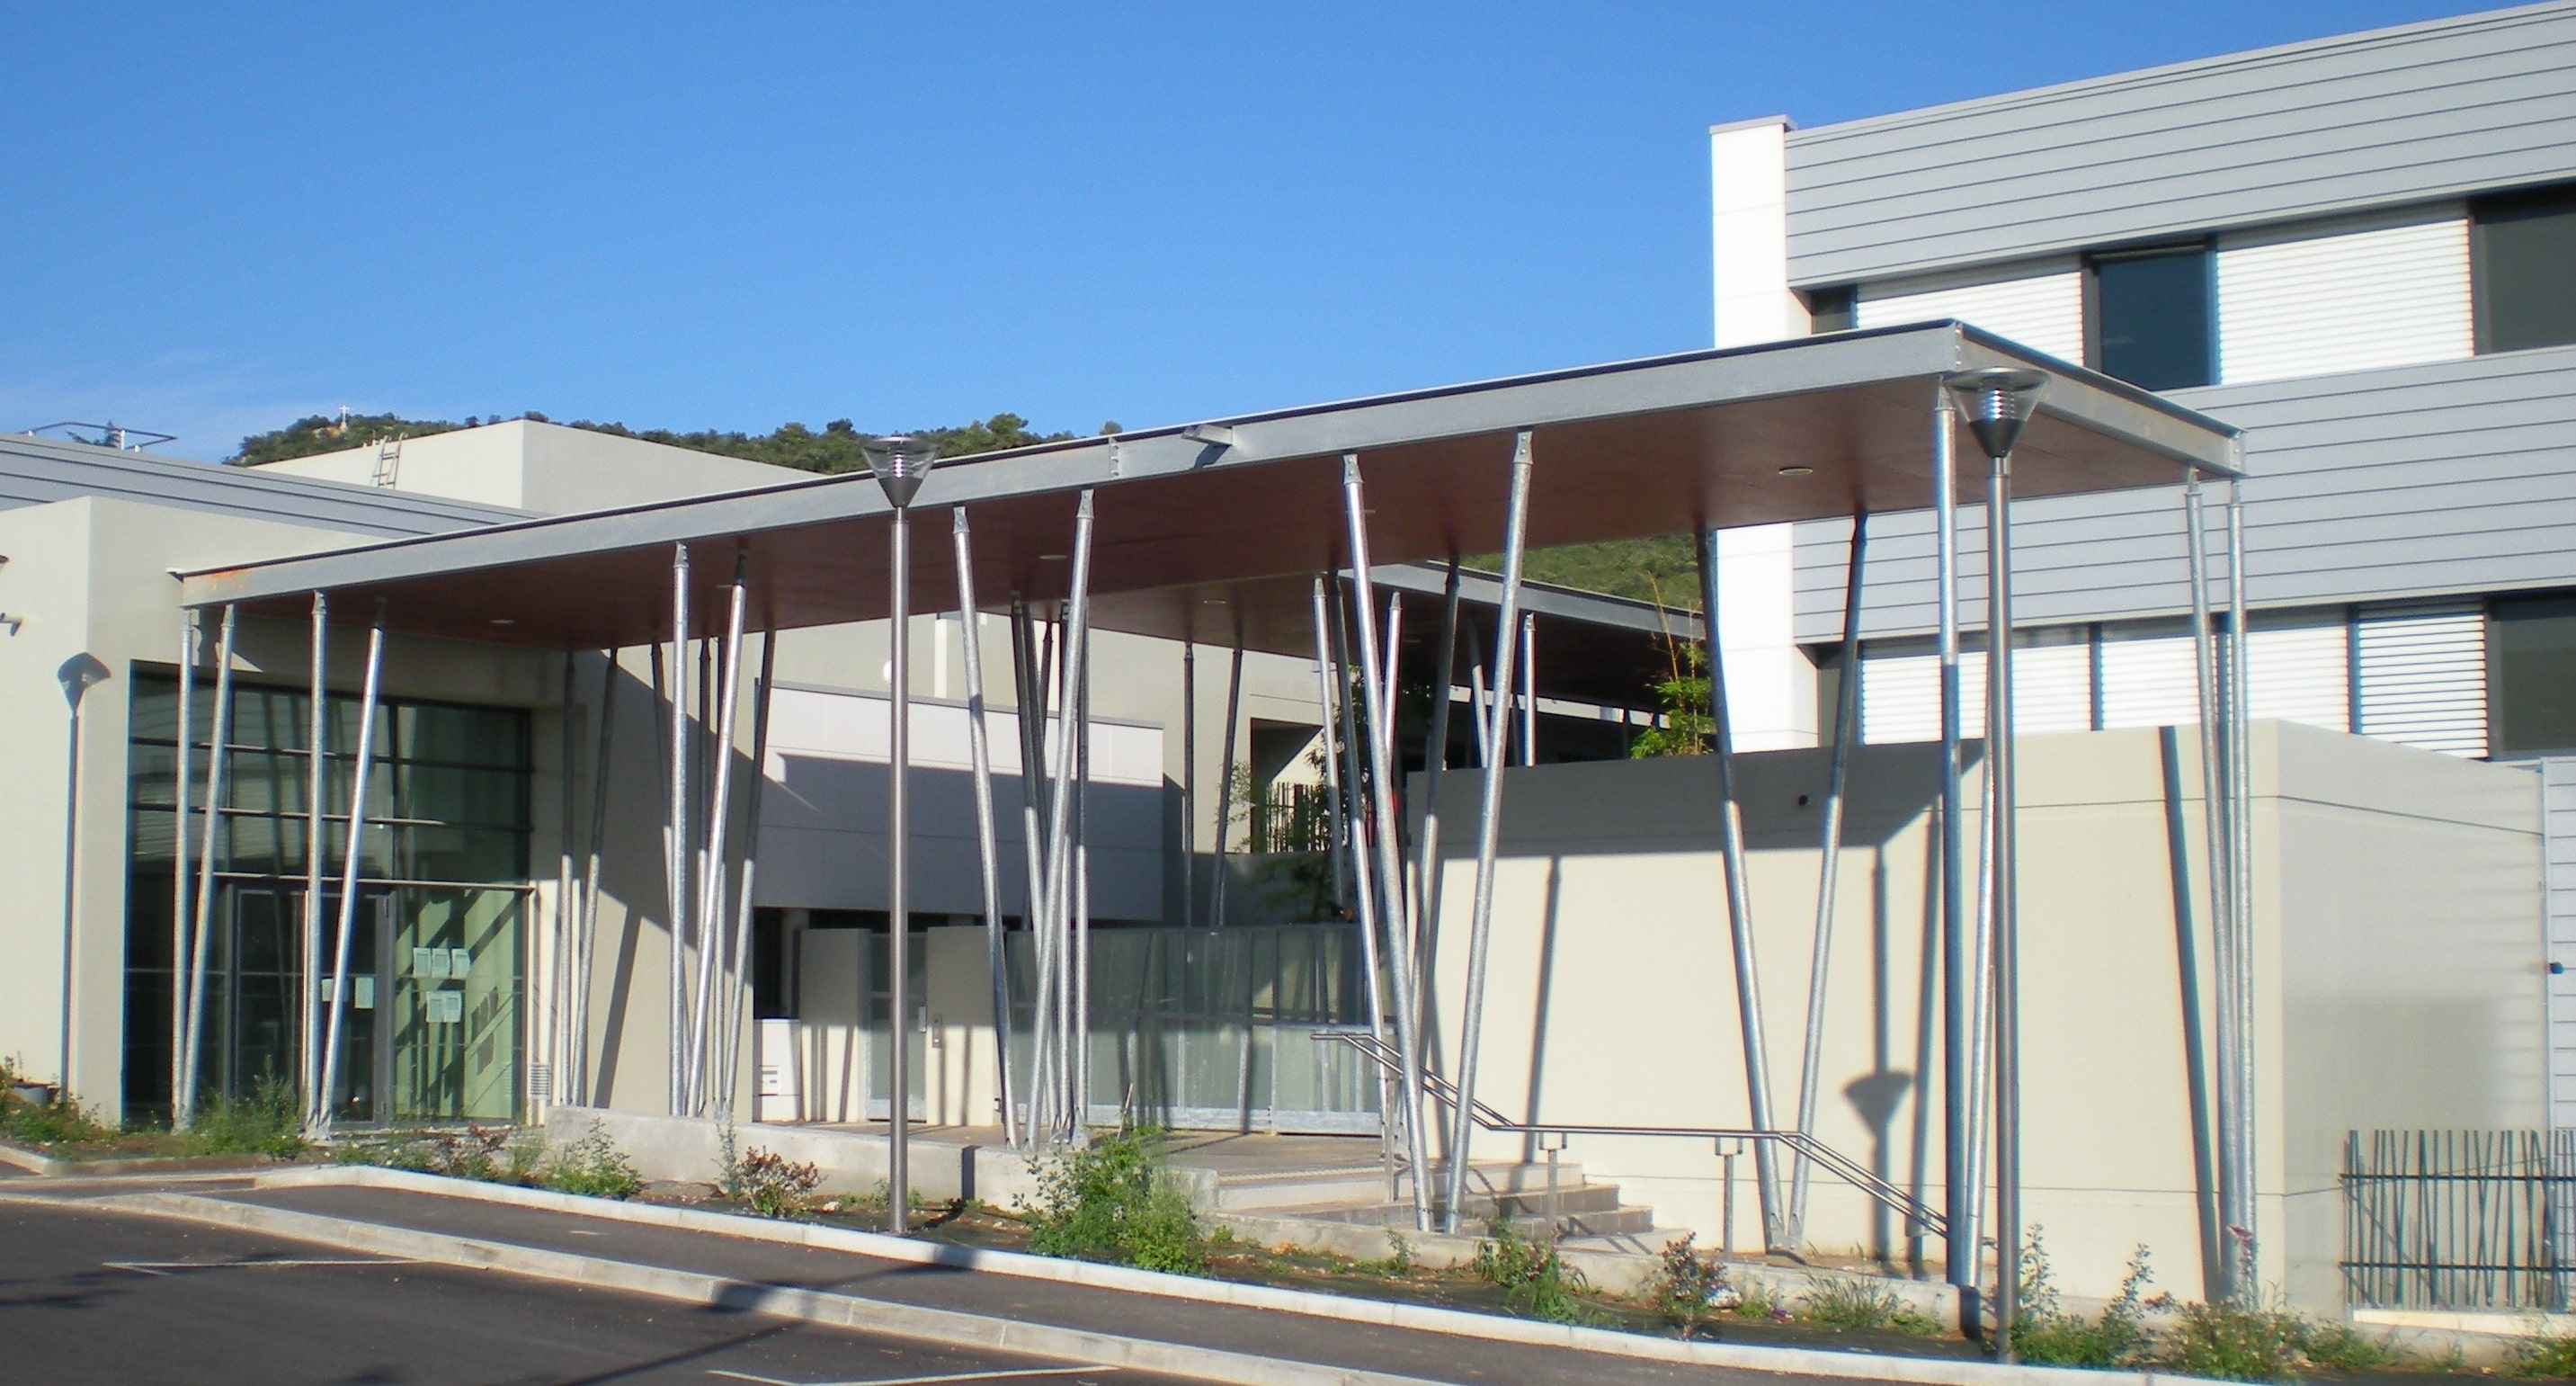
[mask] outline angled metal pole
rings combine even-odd
[[[1325,589],[1327,580],[1320,574],[1313,579],[1312,602],[1315,633],[1322,757],[1328,799],[1330,839],[1328,846],[1332,879],[1332,898],[1336,909],[1345,907],[1350,898],[1344,860],[1345,832],[1341,770],[1340,718],[1341,692],[1335,685],[1339,661],[1334,653]]]
[[[352,1008],[348,997],[350,964],[374,744],[374,731],[384,646],[386,602],[380,598],[376,603],[363,676],[346,844],[342,867],[332,982],[326,1002],[324,1058],[313,1126],[318,1135],[329,1136],[342,1041],[343,1015]]]
[[[2018,1361],[2015,1334],[2020,1292],[2022,1244],[2018,971],[2016,726],[2013,683],[2014,629],[2011,520],[2011,459],[2009,451],[1992,459],[1988,487],[1988,671],[1990,716],[1987,774],[1993,785],[1993,907],[1995,1228],[1999,1285],[1994,1307],[1999,1352],[2004,1361]]]
[[[909,540],[908,505],[896,504],[890,525],[890,753],[888,815],[889,1031],[891,1070],[889,1084],[888,1233],[901,1236],[908,1231],[910,1186],[908,1175],[910,1012],[908,875],[909,679]]]
[[[1436,928],[1439,888],[1439,791],[1446,763],[1458,630],[1460,584],[1458,558],[1453,554],[1448,563],[1439,631],[1433,649],[1432,702],[1426,739],[1422,825],[1416,848],[1412,902],[1413,935],[1407,942],[1417,976],[1428,982],[1428,940]],[[1421,1016],[1417,1013],[1415,1024],[1421,1026]]]
[[[1180,823],[1180,853],[1182,872],[1181,927],[1188,929],[1195,924],[1197,884],[1196,844],[1197,752],[1196,641],[1185,633],[1182,652],[1182,699],[1183,763]]]
[[[1243,680],[1244,646],[1239,623],[1232,644],[1222,740],[1221,785],[1216,812],[1210,914],[1211,926],[1222,927],[1225,923],[1227,884],[1226,861],[1231,822],[1232,798]]]
[[[717,1071],[720,1114],[728,1123],[735,1113],[740,1063],[740,1049],[746,1027],[743,1011],[749,999],[748,974],[754,918],[762,801],[768,777],[765,770],[770,728],[777,636],[775,630],[762,634],[761,660],[754,691],[754,730],[749,764],[752,777],[746,797],[741,862],[731,940],[732,960],[727,976]]]
[[[600,722],[591,770],[592,792],[587,849],[582,882],[582,911],[578,929],[572,993],[573,1011],[568,1061],[572,1065],[571,1084],[566,1088],[575,1102],[588,1103],[591,1095],[589,1053],[589,1007],[598,913],[602,890],[601,871],[608,814],[615,717],[615,694],[621,677],[614,649],[602,651],[602,686],[598,715]]]
[[[1741,810],[1735,788],[1730,696],[1726,694],[1719,600],[1718,531],[1702,526],[1697,533],[1698,564],[1707,652],[1713,756],[1720,799],[1722,866],[1751,1123],[1757,1131],[1777,1131],[1773,1117],[1766,1038],[1746,866]],[[1774,1142],[1766,1138],[1752,1142],[1766,1248],[1784,1248],[1786,1233]]]
[[[1821,1080],[1827,990],[1850,757],[1858,728],[1862,682],[1860,638],[1868,516],[1855,513],[1848,555],[1843,628],[1839,652],[1840,671],[1829,774],[1822,817],[1819,879],[1798,1102],[1797,1130],[1812,1139]],[[1796,1161],[1788,1217],[1788,1243],[1802,1246],[1813,1162],[1801,1152]]]
[[[668,748],[670,850],[668,880],[669,993],[668,998],[668,1112],[673,1115],[685,1114],[684,1061],[687,925],[692,897],[690,889],[689,775],[690,743],[685,687],[690,626],[690,558],[686,544],[674,546],[672,641],[670,664]]]
[[[321,1058],[319,1036],[323,893],[326,820],[328,716],[327,687],[327,595],[317,591],[312,595],[311,660],[309,691],[306,880],[300,953],[299,1074],[307,1124],[318,1121],[324,1102],[318,1088]]]
[[[1520,614],[1520,764],[1538,766],[1538,614],[1523,610]]]
[[[1355,582],[1358,652],[1369,735],[1369,774],[1379,874],[1387,919],[1387,952],[1393,989],[1402,1101],[1402,1126],[1418,1231],[1429,1229],[1426,1151],[1422,1133],[1423,1073],[1417,1030],[1412,931],[1405,917],[1403,875],[1395,806],[1391,691],[1395,652],[1390,642],[1383,664],[1389,677],[1382,683],[1362,479],[1357,454],[1346,454],[1343,460],[1346,528]],[[1463,1144],[1456,1163],[1461,1171],[1466,1169]],[[1525,467],[1516,466],[1516,476],[1526,477]],[[1522,438],[1522,457],[1526,457],[1526,435]]]
[[[999,867],[987,712],[979,628],[981,615],[975,596],[971,534],[967,510],[962,505],[951,510],[957,578],[980,874],[981,898],[986,925],[995,1054],[995,1075],[1006,1145],[1017,1150],[1020,1140],[1009,1051],[1012,1031],[1003,919],[1000,908]]]
[[[1368,700],[1365,686],[1356,697],[1350,692],[1354,681],[1366,686],[1375,680],[1372,671],[1354,671],[1351,631],[1343,624],[1344,601],[1336,578],[1336,600],[1331,607],[1333,686],[1340,699],[1341,783],[1347,786],[1347,794],[1335,794],[1334,804],[1338,841],[1347,849],[1352,897],[1359,932],[1364,999],[1372,1038],[1382,1045],[1386,1036],[1385,972],[1382,954],[1375,866],[1363,837],[1367,790],[1361,704]],[[1379,1066],[1381,1156],[1391,1167],[1395,1145],[1406,1126],[1397,1110],[1403,1091],[1400,1073],[1391,1073]]]
[[[1480,1036],[1498,850],[1504,768],[1498,755],[1489,757],[1482,774],[1477,831],[1477,861],[1460,1023],[1459,1064],[1456,1075],[1443,1229],[1456,1233],[1467,1194],[1475,1102],[1475,1073]],[[1497,691],[1489,724],[1488,748],[1498,752],[1505,742],[1511,700],[1501,692],[1511,687],[1517,623],[1533,461],[1531,432],[1523,429],[1515,438],[1492,683]]]
[[[2226,707],[2233,752],[2228,756],[2231,890],[2234,897],[2229,919],[2235,935],[2232,1005],[2238,1042],[2233,1061],[2239,1134],[2235,1149],[2237,1206],[2231,1210],[2230,1225],[2240,1293],[2257,1283],[2255,1208],[2255,1031],[2254,976],[2255,961],[2246,551],[2242,482],[2230,477],[2226,501],[2229,612]]]
[[[1479,768],[1491,768],[1497,763],[1497,756],[1492,738],[1493,718],[1489,705],[1484,651],[1480,627],[1472,620],[1467,622],[1465,632],[1471,701],[1471,722],[1476,733]]]
[[[170,1080],[173,1131],[186,1129],[186,1104],[181,1096],[185,1075],[185,1042],[188,1029],[187,1005],[189,1001],[186,970],[190,949],[190,840],[193,785],[193,690],[201,636],[201,613],[191,609],[182,614],[175,720],[175,783],[172,850],[173,882],[171,935]]]
[[[1978,1243],[1975,1226],[1976,1178],[1969,1160],[1970,1029],[1969,996],[1974,950],[1962,879],[1965,841],[1958,592],[1958,552],[1954,460],[1955,408],[1943,384],[1934,381],[1930,463],[1936,546],[1938,643],[1941,739],[1941,806],[1938,844],[1940,917],[1944,950],[1943,981],[1945,1276],[1959,1294],[1960,1332],[1973,1340],[1982,1335],[1983,1319],[1978,1300]]]
[[[228,764],[233,690],[232,665],[237,626],[237,608],[225,605],[217,648],[215,689],[202,841],[197,863],[195,921],[184,984],[186,1031],[181,1044],[182,1072],[174,1110],[174,1129],[191,1126],[199,1090],[206,979],[214,920],[216,858],[227,839],[221,828]]]
[[[545,965],[544,1085],[532,1083],[531,1099],[552,1105],[566,1093],[569,1042],[571,960],[579,908],[576,892],[575,842],[577,831],[578,750],[574,735],[577,695],[575,653],[567,649],[562,656],[562,682],[558,705],[558,870],[556,890],[549,912],[549,943]]]
[[[693,1115],[706,1112],[712,1084],[711,1050],[717,979],[727,952],[722,934],[729,903],[726,889],[728,833],[733,813],[732,780],[741,666],[741,647],[746,617],[748,549],[739,550],[730,587],[727,626],[721,656],[711,748],[713,764],[706,817],[708,823],[704,883],[698,903],[697,940],[698,967],[693,1000],[689,1046],[688,1106]]]
[[[1023,1077],[1025,1110],[1020,1127],[1025,1149],[1036,1149],[1047,1126],[1045,1103],[1049,1057],[1048,1019],[1051,943],[1044,922],[1043,780],[1045,693],[1033,616],[1027,602],[1015,594],[1011,609],[1016,726],[1020,744],[1020,773],[1024,869],[1023,920],[1030,937],[1032,968],[1031,1059]]]
[[[1069,974],[1065,1000],[1065,1093],[1068,1138],[1078,1138],[1088,1123],[1088,943],[1087,854],[1082,850],[1080,829],[1065,812],[1069,808],[1087,808],[1088,728],[1090,570],[1093,553],[1094,492],[1081,492],[1064,640],[1065,707],[1068,714],[1063,730],[1059,764],[1067,771],[1058,794],[1059,820],[1067,826],[1059,834],[1059,920],[1067,932]]]
[[[2212,952],[2218,1002],[2215,1018],[2218,1201],[2223,1244],[2235,1225],[2240,1192],[2237,1149],[2244,1136],[2238,1104],[2239,1076],[2235,1058],[2242,1046],[2233,999],[2233,981],[2238,971],[2232,858],[2234,844],[2222,741],[2224,719],[2213,634],[2204,501],[2200,474],[2195,470],[2185,483],[2184,506],[2196,680],[2200,705],[2199,732],[2204,824],[2211,885]],[[2218,1282],[2207,1291],[2214,1300],[2234,1300],[2239,1292],[2233,1247],[2226,1247],[2218,1261]]]

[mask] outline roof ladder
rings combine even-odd
[[[378,446],[371,479],[375,486],[388,488],[396,486],[401,452],[401,438],[382,440]]]

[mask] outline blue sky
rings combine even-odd
[[[1690,348],[1708,340],[1706,126],[1780,111],[1810,125],[2486,7],[2407,0],[2020,6],[2031,27],[1961,19],[1975,7],[1884,4],[1310,5],[13,5],[0,14],[0,187],[0,430],[82,417],[180,433],[175,455],[221,457],[248,433],[340,407],[435,417],[541,412],[649,427],[748,429],[850,417],[866,430],[947,424],[1010,409],[1049,429],[1152,424]]]

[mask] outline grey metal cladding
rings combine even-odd
[[[1787,155],[1791,280],[1802,287],[1853,282],[2171,235],[2451,197],[2483,189],[2576,177],[2576,3],[2557,3],[2318,41],[1789,133]]]
[[[2389,600],[2576,585],[2576,346],[2366,372],[2174,392],[2176,401],[2245,427],[2249,600],[2258,608]],[[2187,609],[2179,490],[2160,489],[2023,502],[2015,507],[2017,617],[2033,624],[2162,617]],[[1873,518],[1863,629],[1872,636],[1927,633],[1934,624],[1931,540],[1926,516],[1910,513]],[[1838,636],[1848,526],[1840,521],[1800,525],[1795,558],[1796,637],[1812,643]],[[1968,619],[1982,622],[1982,509],[1962,519]]]
[[[0,435],[0,510],[93,496],[383,537],[435,534],[528,518],[522,511],[399,491],[263,473],[259,471],[17,435]]]

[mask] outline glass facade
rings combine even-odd
[[[521,1006],[528,907],[530,735],[525,711],[387,700],[378,706],[349,951],[350,984],[335,1105],[347,1121],[512,1119],[523,1087]],[[309,822],[309,698],[302,690],[236,685],[213,858],[216,887],[209,918],[200,1083],[208,1092],[238,1097],[297,1074]],[[129,862],[125,1098],[131,1114],[169,1112],[170,1013],[180,968],[171,959],[177,681],[145,675],[134,680],[129,753]],[[326,708],[323,853],[324,973],[337,946],[341,879],[358,738],[356,698],[333,695]],[[214,751],[212,691],[202,680],[194,694],[188,853],[193,877],[204,849],[204,798]]]
[[[2153,391],[2215,384],[2217,369],[2214,258],[2206,244],[2094,255],[2087,262],[2086,293],[2087,364],[2104,373]]]

